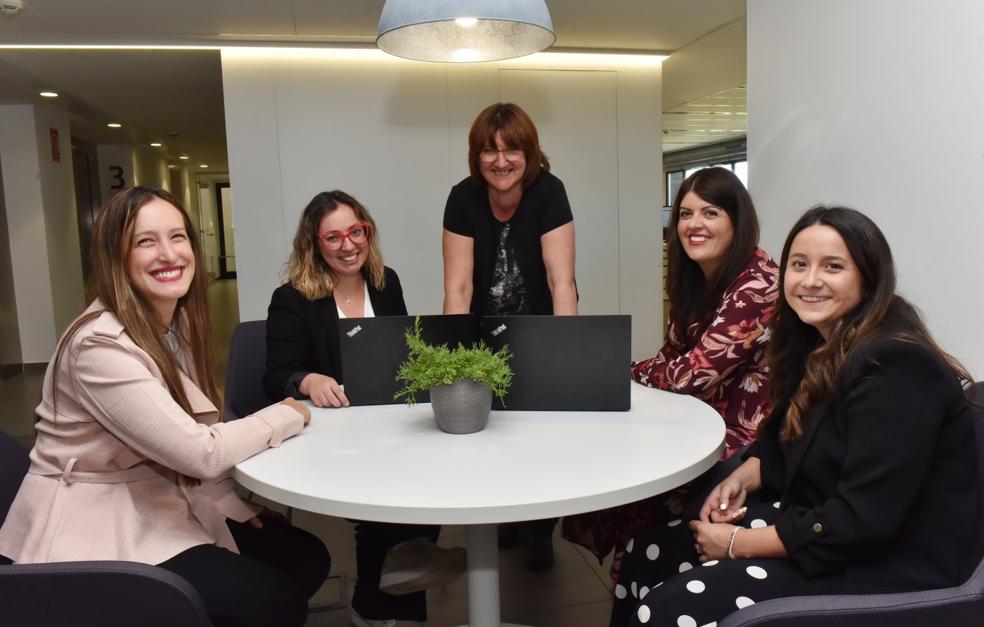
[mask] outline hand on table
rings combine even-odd
[[[332,377],[315,373],[310,373],[303,378],[298,388],[301,393],[310,398],[316,407],[349,407],[349,402],[340,384]]]
[[[262,507],[261,511],[255,516],[247,521],[251,526],[257,529],[263,529],[263,523],[262,519],[267,519],[287,521],[286,517],[282,514],[273,510],[271,510],[265,507]]]
[[[286,397],[281,403],[293,409],[302,415],[305,426],[309,424],[311,417],[310,409],[305,405],[299,401],[290,397]]]

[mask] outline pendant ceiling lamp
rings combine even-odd
[[[395,56],[417,60],[440,62],[472,62],[502,60],[526,55],[548,48],[555,40],[551,18],[544,0],[386,0],[380,18],[376,43],[381,50]]]

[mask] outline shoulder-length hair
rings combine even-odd
[[[839,387],[849,383],[848,362],[862,348],[877,340],[895,339],[917,343],[926,347],[938,356],[964,384],[972,380],[967,370],[954,358],[943,351],[932,338],[916,309],[896,292],[896,272],[890,248],[882,232],[872,220],[858,211],[847,207],[819,205],[810,209],[795,223],[784,244],[780,265],[778,302],[772,321],[772,335],[768,347],[771,376],[771,393],[774,407],[788,397],[789,403],[781,436],[785,440],[799,439],[803,434],[805,421],[810,408],[831,398]],[[801,321],[786,299],[784,289],[787,266],[792,243],[801,231],[813,225],[829,226],[840,235],[862,279],[862,301],[837,322],[825,342],[816,328]]]
[[[495,136],[498,132],[506,147],[512,149],[521,149],[525,155],[526,167],[521,186],[526,189],[542,171],[550,171],[549,160],[540,147],[537,130],[531,118],[518,105],[511,103],[496,103],[485,108],[475,119],[470,129],[468,139],[469,147],[468,162],[472,180],[483,188],[488,185],[480,171],[480,154],[486,147],[496,148]]]
[[[369,224],[368,254],[366,263],[362,269],[363,276],[379,291],[385,287],[384,264],[376,225],[367,209],[352,196],[340,190],[335,190],[316,194],[302,212],[294,239],[292,251],[282,276],[309,300],[316,300],[330,295],[338,282],[321,253],[319,246],[319,230],[321,222],[325,215],[336,210],[341,205],[350,206],[359,221]]]
[[[83,325],[106,311],[111,312],[121,324],[132,341],[149,355],[160,370],[170,394],[187,413],[193,412],[180,379],[180,368],[177,359],[164,339],[157,311],[132,285],[128,272],[128,259],[133,246],[132,237],[135,220],[143,207],[156,199],[161,199],[173,206],[181,215],[194,256],[195,270],[188,292],[178,300],[174,315],[175,329],[180,341],[191,351],[191,361],[198,386],[216,407],[222,408],[221,396],[213,378],[214,357],[211,338],[211,321],[207,298],[207,284],[206,267],[198,235],[187,213],[177,198],[165,190],[136,186],[119,191],[102,206],[93,226],[90,252],[92,263],[90,288],[105,309],[90,312],[76,319],[60,341],[53,363],[52,391],[54,399],[59,365],[68,342]]]
[[[668,289],[671,305],[670,318],[683,329],[695,322],[706,324],[710,322],[726,289],[744,269],[757,246],[759,237],[759,226],[753,202],[745,187],[734,173],[724,167],[700,169],[682,182],[674,200],[668,230]],[[680,240],[678,229],[682,200],[689,192],[693,192],[706,202],[722,209],[728,214],[733,228],[733,237],[723,262],[713,277],[708,280],[698,264],[687,255]]]

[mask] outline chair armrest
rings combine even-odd
[[[89,561],[36,564],[17,564],[0,566],[0,622],[7,627],[59,627],[65,625],[76,627],[129,627],[136,624],[145,627],[211,627],[202,599],[195,589],[183,578],[167,570],[142,563],[115,561]]]
[[[833,624],[839,627],[871,627],[875,625],[891,625],[895,627],[924,627],[928,625],[971,625],[978,624],[984,611],[984,593],[966,586],[945,589],[887,594],[790,597],[760,602],[734,613],[718,623],[718,627],[749,627],[761,625],[771,627],[826,627]]]

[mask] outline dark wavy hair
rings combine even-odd
[[[882,232],[872,220],[857,210],[845,207],[819,205],[810,209],[795,223],[784,244],[780,265],[778,302],[771,322],[772,334],[768,347],[773,406],[778,407],[787,397],[789,401],[781,437],[787,441],[802,437],[806,417],[810,408],[831,398],[838,388],[851,379],[852,357],[862,348],[878,340],[895,339],[921,344],[937,355],[965,385],[972,381],[970,374],[957,360],[942,350],[932,338],[915,307],[896,293],[896,272],[890,248]],[[786,299],[784,290],[787,265],[792,244],[799,233],[814,225],[828,226],[839,234],[862,278],[862,301],[838,321],[825,341],[816,328],[801,321]]]
[[[534,181],[541,171],[550,171],[549,159],[542,151],[539,143],[537,130],[532,120],[524,110],[514,103],[496,103],[485,108],[476,118],[471,127],[468,140],[469,146],[468,162],[472,180],[484,188],[487,184],[480,171],[480,154],[484,148],[496,146],[495,134],[500,132],[503,143],[510,149],[521,149],[525,155],[526,167],[521,186],[525,189]]]
[[[759,226],[753,202],[745,187],[735,174],[726,168],[714,167],[700,170],[683,181],[674,199],[668,231],[668,289],[670,300],[670,317],[682,330],[694,322],[709,323],[726,289],[744,269],[757,246],[759,237]],[[733,238],[725,259],[714,276],[707,280],[699,265],[687,255],[680,240],[678,229],[682,199],[691,191],[708,203],[724,210],[730,218],[733,228]]]

